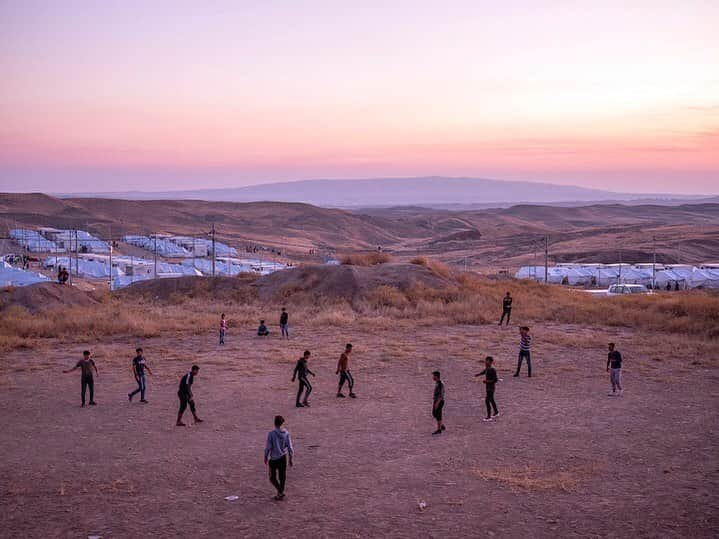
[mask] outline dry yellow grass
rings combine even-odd
[[[581,292],[524,281],[495,281],[468,274],[453,275],[454,285],[440,290],[419,285],[404,290],[388,285],[379,286],[351,304],[343,301],[330,302],[305,295],[283,298],[281,304],[268,304],[241,294],[222,301],[207,294],[180,295],[160,301],[153,298],[101,295],[97,304],[32,314],[20,306],[11,306],[0,311],[0,351],[24,347],[36,347],[45,339],[92,341],[114,336],[151,337],[168,333],[197,334],[216,329],[221,312],[227,312],[230,327],[251,327],[264,317],[271,323],[278,315],[279,307],[286,304],[290,309],[293,318],[311,326],[344,326],[359,323],[365,328],[408,323],[425,326],[496,323],[501,310],[501,299],[507,290],[516,298],[511,321],[517,324],[547,323],[576,326],[594,330],[625,327],[642,330],[649,334],[670,336],[683,346],[690,340],[714,345],[719,337],[719,295],[699,291],[684,293],[623,297],[594,297]]]
[[[380,252],[370,252],[366,253],[355,253],[342,255],[340,258],[340,262],[345,265],[364,266],[369,266],[391,262],[394,259],[388,254]]]
[[[440,277],[448,278],[452,276],[453,270],[445,264],[439,261],[422,256],[418,256],[410,260],[410,264],[425,266],[436,275]]]
[[[594,466],[576,467],[569,469],[559,469],[555,470],[547,469],[542,470],[526,466],[519,468],[484,469],[476,467],[473,471],[474,475],[485,480],[498,482],[507,486],[513,491],[543,491],[556,489],[567,492],[575,491],[581,481],[585,480],[598,472],[598,466]]]

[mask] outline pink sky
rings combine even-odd
[[[312,2],[57,1],[6,0],[0,3],[0,191],[81,191],[156,190],[235,186],[292,179],[446,175],[546,181],[621,191],[719,194],[719,1],[573,2],[416,1]]]

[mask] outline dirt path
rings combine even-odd
[[[228,347],[218,351],[213,338],[153,339],[142,343],[156,375],[149,380],[148,405],[128,404],[126,394],[133,386],[128,365],[135,343],[110,342],[95,346],[98,362],[97,407],[79,408],[79,375],[59,373],[75,362],[85,343],[44,352],[20,351],[5,358],[5,378],[0,383],[1,423],[1,536],[12,537],[267,537],[269,533],[301,537],[443,537],[453,536],[540,537],[665,537],[715,537],[719,523],[719,463],[717,417],[719,370],[676,358],[659,363],[633,342],[639,339],[625,331],[600,335],[616,340],[627,357],[622,398],[607,398],[603,342],[581,353],[578,345],[590,342],[584,330],[571,327],[536,328],[535,378],[512,378],[516,331],[491,327],[417,328],[414,332],[368,331],[357,328],[342,335],[335,328],[313,333],[302,327],[290,343],[228,335]],[[263,440],[275,414],[285,415],[296,446],[296,466],[289,471],[286,502],[274,502],[262,461]],[[194,390],[204,424],[183,429],[174,427],[177,382],[193,361],[202,365]],[[486,352],[496,355],[502,381],[496,390],[501,417],[496,423],[483,423],[483,388],[472,377]],[[311,409],[294,409],[293,361],[305,347],[313,350],[314,389]],[[335,361],[346,339],[355,343],[353,366],[359,400],[336,399]],[[431,437],[431,370],[441,369],[448,390],[446,434]],[[228,503],[223,497],[234,494],[241,499]],[[427,510],[420,512],[418,501],[427,501]],[[715,366],[718,358],[704,358]]]

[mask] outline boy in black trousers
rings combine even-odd
[[[497,373],[493,365],[493,359],[490,355],[485,358],[485,369],[481,372],[475,375],[477,377],[485,375],[486,396],[485,401],[487,412],[487,417],[482,421],[492,421],[493,418],[498,416],[499,414],[496,403],[494,399],[495,388],[498,381]],[[491,413],[493,409],[494,414]]]
[[[301,358],[297,362],[293,373],[292,382],[297,378],[299,382],[298,391],[296,399],[296,407],[310,407],[308,400],[312,390],[312,387],[307,377],[308,374],[315,376],[315,374],[308,368],[308,362],[311,354],[309,350],[306,350]],[[303,391],[305,392],[304,400],[300,401]]]

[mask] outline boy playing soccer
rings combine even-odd
[[[433,403],[432,414],[437,423],[437,430],[431,434],[436,435],[441,434],[445,429],[443,422],[443,416],[442,414],[446,395],[444,383],[441,380],[441,375],[439,371],[434,371],[432,375],[435,385],[433,396]]]
[[[285,307],[282,307],[281,311],[280,320],[281,337],[289,339],[288,318],[288,314]]]
[[[528,377],[532,377],[531,356],[531,348],[532,338],[529,332],[529,327],[523,325],[520,329],[520,340],[517,369],[513,377],[518,377],[519,375],[523,360],[526,358]]]
[[[620,352],[615,349],[615,343],[609,343],[608,346],[607,372],[610,372],[610,380],[612,391],[608,396],[615,396],[618,388],[620,397],[623,393],[623,389],[621,385],[621,375],[622,357]]]
[[[485,401],[487,412],[487,417],[482,421],[492,421],[493,417],[497,417],[499,414],[494,398],[495,389],[498,379],[496,371],[493,365],[493,359],[490,355],[485,358],[485,369],[481,372],[475,375],[477,377],[485,375],[485,380],[486,396]],[[494,413],[492,416],[492,409]]]
[[[284,423],[284,417],[277,415],[274,420],[275,428],[267,434],[266,444],[264,454],[264,461],[269,469],[269,479],[271,483],[277,490],[276,500],[282,500],[284,497],[287,463],[292,468],[294,452],[289,432],[282,426]]]
[[[308,363],[310,356],[310,351],[306,350],[302,358],[297,361],[293,374],[292,381],[293,383],[297,377],[299,384],[296,400],[296,407],[310,407],[308,399],[312,391],[312,387],[307,377],[308,374],[315,375],[308,367]],[[304,399],[301,403],[300,401],[303,391],[305,391]]]
[[[338,362],[336,373],[340,375],[337,397],[344,398],[344,394],[342,392],[342,388],[346,380],[349,388],[349,396],[352,398],[356,398],[356,394],[353,392],[354,382],[352,375],[349,368],[349,360],[352,350],[352,344],[348,343]]]
[[[224,313],[222,313],[221,316],[220,324],[219,329],[219,344],[224,346],[225,342],[225,335],[227,328],[227,321]]]

